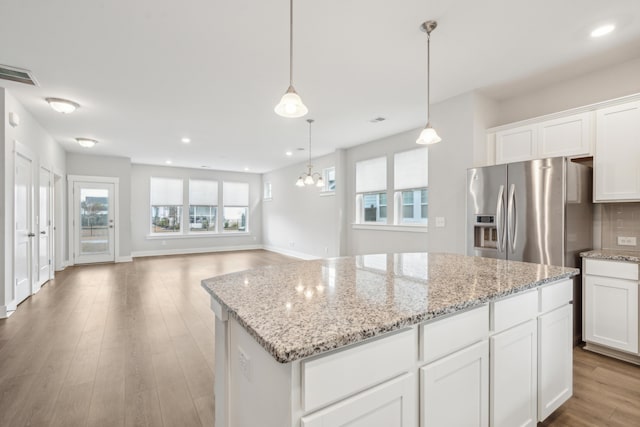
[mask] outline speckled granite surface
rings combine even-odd
[[[589,258],[631,262],[640,263],[640,252],[629,251],[611,250],[594,250],[580,253],[580,256],[584,258]]]
[[[202,281],[202,285],[278,362],[285,363],[333,349],[442,315],[480,305],[491,300],[537,286],[558,279],[571,277],[579,273],[577,269],[439,253],[414,253],[406,254],[371,255],[297,262],[224,275]]]

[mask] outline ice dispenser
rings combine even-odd
[[[494,215],[478,215],[474,218],[476,219],[474,226],[474,246],[477,248],[486,248],[497,249],[497,230]]]

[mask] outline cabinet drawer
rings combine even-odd
[[[417,354],[417,328],[400,332],[344,350],[302,362],[302,405],[305,412],[311,411],[327,404],[346,397],[408,371],[415,362]]]
[[[604,260],[594,259],[584,259],[584,274],[593,275],[632,280],[638,280],[638,264],[629,262],[624,262]]]
[[[439,320],[421,326],[420,356],[425,363],[429,363],[463,348],[487,338],[489,329],[489,311],[488,304],[484,306]]]
[[[490,308],[491,330],[495,333],[505,330],[511,327],[536,317],[538,310],[538,293],[535,289],[491,303]]]
[[[565,280],[560,282],[552,284],[539,288],[540,298],[540,312],[545,313],[568,303],[573,299],[573,280]]]

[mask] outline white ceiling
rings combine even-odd
[[[425,125],[425,34],[417,29],[425,19],[437,19],[440,27],[432,34],[432,101],[439,101],[477,88],[500,100],[552,82],[556,70],[563,79],[640,56],[640,0],[483,0],[295,0],[295,31],[294,85],[309,108],[309,116],[298,119],[279,118],[272,110],[288,86],[288,0],[93,1],[79,0],[0,0],[0,63],[31,69],[41,86],[33,87],[1,81],[67,150],[130,157],[134,163],[163,164],[170,158],[175,166],[199,167],[206,165],[214,169],[268,171],[303,160],[308,154],[294,149],[307,146],[307,118],[315,118],[313,148],[314,156]],[[67,117],[50,110],[43,97],[62,97],[81,103],[82,108]],[[618,30],[605,38],[591,40],[587,34],[597,24],[615,21]],[[97,138],[101,143],[89,151],[74,144],[73,137]],[[379,115],[389,120],[374,125],[368,121]],[[183,135],[193,139],[190,145],[180,144]],[[289,149],[295,150],[292,159],[283,154]]]

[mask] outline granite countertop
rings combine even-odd
[[[538,286],[551,281],[578,275],[577,269],[442,253],[408,253],[359,256],[297,262],[234,273],[203,280],[202,285],[278,362],[285,363],[350,344],[429,319],[480,305],[497,298]]]
[[[611,250],[606,250],[593,250],[585,252],[580,253],[580,256],[584,258],[603,259],[607,260],[624,261],[631,262],[640,263],[640,252],[631,251]]]

